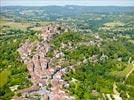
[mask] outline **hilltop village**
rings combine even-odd
[[[55,58],[50,59],[47,55],[48,52],[51,48],[49,44],[49,42],[56,34],[60,34],[62,32],[66,32],[70,29],[69,28],[66,24],[61,23],[63,24],[50,24],[45,26],[42,30],[42,31],[39,35],[39,37],[43,40],[40,42],[41,41],[32,42],[28,40],[20,46],[17,51],[19,52],[21,59],[22,62],[27,65],[27,70],[28,70],[31,77],[30,79],[32,83],[32,85],[31,87],[16,91],[16,93],[22,95],[20,96],[15,96],[11,99],[14,100],[29,100],[28,97],[33,94],[38,93],[36,94],[40,94],[41,98],[41,100],[71,100],[74,98],[70,96],[62,89],[63,85],[64,87],[68,87],[69,85],[67,82],[62,79],[62,76],[69,70],[69,66],[68,68],[64,68],[59,65],[55,65],[55,67],[51,67],[50,64]],[[56,57],[60,56],[64,56],[63,55],[62,53],[55,53]],[[33,95],[33,98],[31,99],[36,99]]]
[[[89,35],[82,35],[78,33],[73,34],[73,32],[67,33],[71,30],[70,26],[64,23],[52,23],[43,27],[41,31],[38,35],[39,40],[35,41],[26,40],[25,42],[21,44],[19,48],[16,50],[18,51],[20,55],[20,59],[27,67],[27,69],[30,75],[29,79],[32,83],[32,86],[17,91],[17,87],[10,87],[11,90],[15,91],[18,96],[14,96],[13,95],[12,100],[72,100],[77,99],[73,96],[70,96],[70,92],[66,89],[69,89],[72,83],[73,84],[75,85],[81,81],[77,80],[80,79],[84,78],[80,75],[85,75],[80,73],[77,77],[69,77],[72,75],[71,73],[78,72],[84,70],[79,67],[79,66],[83,65],[87,65],[93,68],[92,70],[94,71],[94,68],[95,68],[99,68],[97,72],[101,74],[106,72],[103,70],[101,73],[100,70],[104,67],[102,66],[97,65],[98,61],[103,63],[111,59],[109,55],[103,51],[103,53],[98,50],[98,48],[102,50],[103,50],[103,46],[105,41],[99,34],[95,34],[91,37],[85,38]],[[108,89],[112,91],[111,93],[102,93],[103,98],[107,98],[110,100],[112,99],[112,97],[116,100],[122,100],[121,94],[118,90],[118,85],[114,80],[111,84],[109,82],[107,86],[111,85],[110,89],[106,87],[106,89]],[[124,71],[119,71],[118,74],[119,75],[123,75],[125,71],[126,73],[124,77],[127,79],[134,70],[133,63],[133,61],[131,57],[129,57],[129,61],[126,60],[127,64],[128,63],[127,67],[122,70]],[[96,97],[99,93],[97,89],[91,88],[91,94]],[[122,61],[122,57],[116,57],[117,63],[119,63]],[[114,37],[112,37],[110,42],[116,41],[118,40]],[[48,55],[53,48],[53,52],[52,57],[48,56]],[[87,71],[91,71],[88,69],[86,70],[88,74],[94,73],[94,72],[89,72]],[[67,73],[68,71],[70,75],[64,77],[64,75],[69,74]],[[67,38],[68,40],[62,40],[62,38]],[[111,73],[113,77],[117,74]],[[70,90],[72,91],[77,91],[74,86],[74,90]],[[55,50],[53,46],[52,48],[52,43],[56,48]],[[54,40],[55,46],[51,41]],[[93,79],[97,79],[93,76],[92,80]],[[76,69],[76,65],[78,68],[80,69]],[[129,95],[126,97],[129,98]],[[95,65],[98,67],[93,66]],[[121,80],[120,76],[119,77]]]
[[[95,33],[93,34],[88,33],[84,34],[80,30],[76,30],[67,24],[63,23],[49,23],[43,27],[40,33],[36,34],[38,37],[38,39],[33,41],[27,39],[19,45],[19,49],[17,46],[17,51],[19,54],[21,63],[26,65],[27,70],[29,74],[27,77],[30,81],[32,85],[22,89],[19,88],[20,84],[16,84],[9,87],[11,91],[15,93],[15,96],[12,97],[12,100],[73,100],[79,96],[79,100],[82,98],[89,98],[93,97],[100,98],[104,98],[110,100],[113,98],[116,100],[123,100],[122,97],[120,88],[118,85],[118,81],[124,84],[126,84],[124,80],[128,80],[133,74],[134,68],[134,64],[133,57],[126,51],[125,47],[120,45],[123,35],[116,35],[108,34],[112,37],[107,36],[104,34]],[[129,98],[130,92],[126,93],[126,98]],[[131,37],[126,37],[128,43],[133,41],[128,40]],[[82,97],[83,93],[87,93],[87,97]],[[48,55],[52,50],[52,56]],[[99,84],[100,87],[96,87],[96,83]],[[108,78],[111,82],[107,82]],[[130,87],[132,85],[127,85],[127,87]],[[114,65],[111,68],[111,64]],[[80,83],[80,81],[83,82],[84,83]],[[109,43],[106,41],[110,41]],[[121,52],[117,52],[121,50]],[[81,93],[80,95],[77,93]],[[110,80],[109,76],[111,77]],[[117,69],[114,68],[117,67]],[[23,83],[26,84],[26,82]]]
[[[9,6],[3,6],[0,15],[0,84],[0,100],[69,100],[134,100],[134,7],[93,7],[75,6],[71,5],[69,6],[46,6],[42,7],[16,6],[13,7]]]

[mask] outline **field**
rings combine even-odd
[[[0,31],[1,29],[0,33],[3,31],[1,30],[12,29],[16,29],[20,30],[20,29],[25,31],[26,30],[29,28],[32,30],[36,31],[40,31],[43,26],[49,23],[49,22],[46,21],[42,22],[37,22],[39,23],[33,22],[22,22],[8,21],[7,19],[1,18],[0,21]]]
[[[115,27],[124,26],[125,24],[121,22],[107,22],[109,23],[105,23],[104,26],[109,27]]]
[[[123,71],[113,72],[113,76],[122,77],[126,77],[127,78],[128,77],[130,73],[134,68],[133,64],[128,64],[127,66]]]
[[[24,23],[14,22],[10,22],[4,21],[6,22],[2,22],[0,26],[0,27],[5,26],[9,26],[10,28],[17,29],[26,29],[26,28],[31,26],[31,24],[29,23]]]
[[[7,69],[3,70],[0,74],[0,88],[4,86],[8,81],[8,78],[10,74],[10,71]]]

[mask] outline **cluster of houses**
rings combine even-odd
[[[59,23],[59,24],[56,23],[52,23],[48,25],[43,28],[41,33],[40,36],[44,41],[48,41],[53,38],[56,34],[60,34],[62,32],[68,32],[70,28],[69,27],[67,24],[63,23]]]
[[[49,41],[51,40],[54,35],[59,34],[60,34],[61,31],[67,31],[69,30],[64,27],[67,27],[66,24],[49,24],[42,29],[42,33],[40,34],[40,38],[44,39],[42,40],[44,41],[32,42],[28,40],[19,47],[17,51],[19,52],[22,62],[27,65],[27,68],[31,77],[30,79],[32,83],[32,85],[31,87],[16,91],[19,94],[21,94],[20,99],[21,100],[29,100],[26,96],[31,94],[33,93],[37,93],[41,95],[41,100],[70,100],[74,99],[74,98],[70,96],[64,91],[63,91],[62,87],[68,87],[69,85],[67,82],[62,79],[62,77],[68,70],[68,68],[64,68],[60,66],[56,65],[58,66],[52,67],[50,66],[51,60],[51,59],[47,57],[47,53],[50,49]],[[11,99],[16,100],[18,100],[19,97],[15,96]],[[64,55],[61,53],[59,53],[55,56],[58,57]],[[43,87],[47,87],[50,89],[45,88]]]

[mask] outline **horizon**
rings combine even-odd
[[[32,6],[24,5],[1,5],[1,7],[52,7],[50,6],[62,7],[73,6],[86,7],[130,7],[134,8],[134,6],[117,6],[111,5],[105,6],[101,5],[103,6],[95,6],[91,5],[93,6],[81,5],[45,5],[43,6],[44,5],[40,6],[32,5],[34,6],[30,5]]]
[[[86,1],[78,0],[25,0],[21,1],[17,0],[11,0],[13,1],[9,0],[1,0],[0,3],[1,1],[1,6],[66,6],[70,5],[74,6],[72,5],[77,6],[128,6],[126,7],[131,6],[133,7],[134,5],[134,0],[117,0],[119,1],[115,0],[84,0]]]

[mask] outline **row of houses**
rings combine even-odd
[[[42,30],[42,33],[40,34],[40,38],[44,39],[42,40],[44,41],[32,42],[28,40],[24,43],[21,46],[17,51],[19,52],[21,59],[27,66],[27,68],[31,77],[32,84],[34,84],[31,87],[27,88],[17,91],[17,93],[21,94],[21,98],[23,97],[24,99],[27,94],[32,94],[33,92],[40,93],[38,92],[42,89],[45,89],[41,87],[49,86],[47,85],[51,84],[51,87],[49,87],[50,89],[48,90],[45,88],[47,92],[46,92],[41,96],[45,99],[43,100],[72,100],[72,97],[70,96],[62,90],[62,86],[68,86],[69,84],[62,79],[62,77],[66,72],[67,71],[66,69],[61,67],[62,66],[55,66],[53,69],[50,65],[51,61],[51,59],[47,57],[46,53],[50,50],[50,46],[48,41],[50,41],[54,35],[62,33],[60,32],[63,31],[68,31],[65,29],[66,25],[67,24],[48,24],[50,25],[46,25]],[[63,55],[62,53],[58,53],[55,58]],[[15,100],[19,100],[17,99],[12,99]]]

